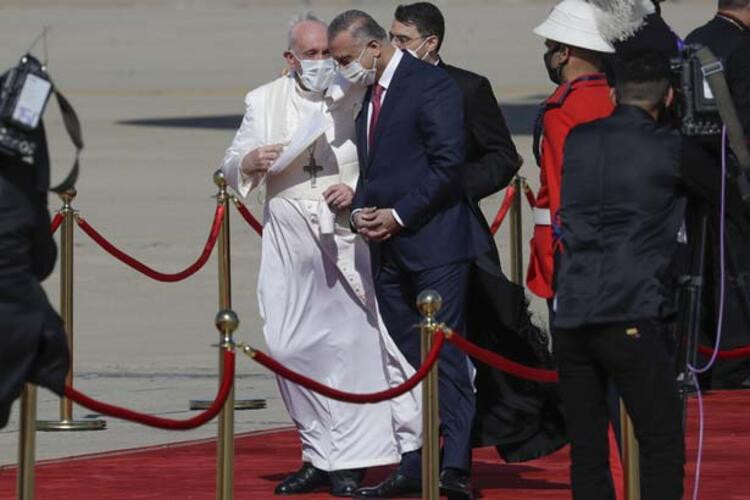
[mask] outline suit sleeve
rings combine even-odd
[[[394,204],[394,208],[406,227],[415,227],[445,199],[455,192],[455,187],[461,180],[462,169],[461,165],[464,160],[464,129],[462,96],[457,86],[449,76],[442,73],[429,81],[423,92],[424,100],[420,108],[418,122],[424,147],[428,158],[429,171],[419,186],[410,191]]]
[[[482,154],[478,161],[467,163],[465,167],[465,189],[472,201],[478,201],[499,191],[507,186],[522,164],[522,160],[517,151],[488,79],[482,77],[478,87],[469,93],[465,112],[468,132],[474,140]]]

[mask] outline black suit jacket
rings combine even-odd
[[[362,109],[356,119],[356,127],[360,172],[352,208],[374,207],[395,209],[406,226],[395,236],[386,242],[370,244],[376,262],[381,248],[385,244],[402,266],[410,271],[417,271],[472,259],[488,250],[489,244],[466,199],[456,187],[461,185],[463,174],[464,147],[463,132],[463,108],[459,89],[443,70],[418,60],[404,52],[383,101],[371,149],[367,144],[367,111],[371,96],[371,88],[366,95]]]
[[[520,168],[522,160],[517,151],[489,81],[486,77],[457,67],[445,64],[441,61],[439,65],[447,72],[460,88],[463,96],[465,131],[465,147],[466,153],[464,179],[465,191],[477,208],[480,200],[497,192],[506,187]]]
[[[674,300],[674,277],[671,272],[678,245],[677,235],[684,221],[688,194],[717,205],[720,197],[721,175],[707,153],[674,130],[661,127],[646,111],[634,106],[620,105],[610,117],[578,126],[569,135],[565,146],[560,216],[562,249],[556,254],[556,310],[554,327],[571,329],[593,324],[602,324],[647,319],[669,319],[676,311]],[[727,185],[727,215],[740,226],[746,226],[746,215],[735,186]]]
[[[503,273],[493,235],[479,205],[480,200],[506,188],[522,164],[489,81],[486,77],[441,62],[438,64],[450,75],[462,91],[464,110],[464,135],[466,147],[463,190],[490,246],[490,250],[476,258],[472,263],[467,306],[467,337],[476,344],[524,364],[539,367],[551,367],[546,336],[531,321],[523,287],[511,282]],[[474,446],[496,445],[498,451],[507,462],[519,462],[533,459],[552,452],[564,445],[567,439],[556,389],[552,386],[528,382],[495,370],[475,360],[476,369],[477,409],[473,432]]]

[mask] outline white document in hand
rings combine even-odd
[[[313,114],[299,125],[289,143],[287,144],[279,157],[269,169],[267,174],[272,175],[280,173],[287,167],[315,141],[322,134],[330,127],[332,123],[329,117],[321,111]]]

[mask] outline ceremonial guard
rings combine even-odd
[[[544,38],[547,49],[544,60],[550,79],[559,86],[553,94],[544,102],[535,127],[534,140],[534,151],[537,162],[540,167],[540,186],[534,211],[535,230],[531,243],[531,253],[527,276],[527,287],[539,297],[547,299],[551,309],[554,292],[553,283],[553,254],[556,239],[554,235],[555,218],[560,206],[560,192],[564,143],[572,127],[610,115],[613,107],[606,76],[603,72],[603,59],[605,54],[614,53],[614,48],[598,33],[597,20],[601,9],[583,0],[563,0],[553,10],[546,21],[535,29],[534,33]]]

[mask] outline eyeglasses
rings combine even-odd
[[[411,37],[404,35],[399,35],[389,32],[389,39],[391,43],[397,44],[401,46],[407,45],[413,41],[428,38],[424,36],[415,37]]]

